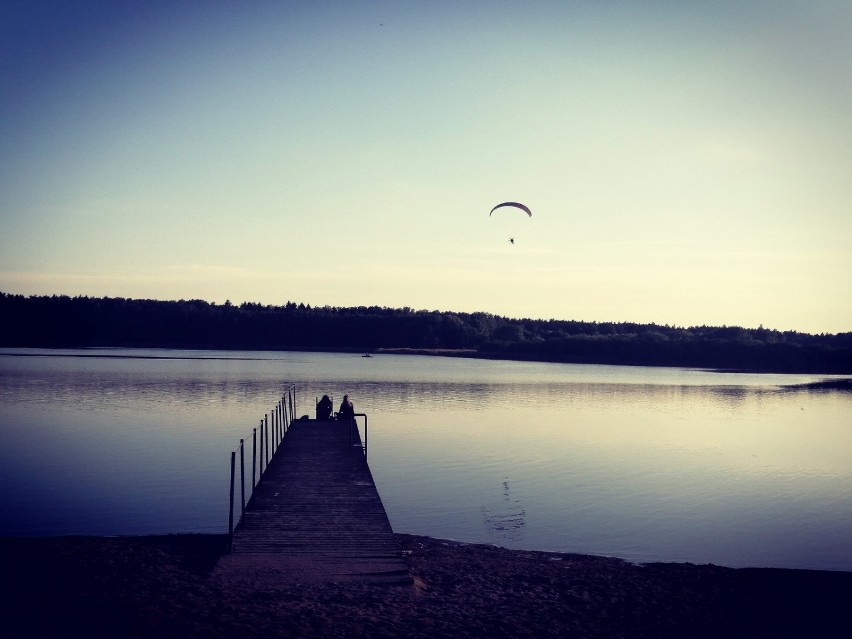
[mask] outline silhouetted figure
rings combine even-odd
[[[327,421],[331,419],[331,415],[333,408],[332,400],[327,395],[323,395],[323,396],[316,405],[316,419],[322,421]]]
[[[514,238],[510,238],[509,240],[511,244],[514,244]]]
[[[343,420],[347,420],[354,419],[354,405],[349,399],[349,395],[344,395],[342,402],[338,411],[338,419]]]

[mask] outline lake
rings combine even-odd
[[[635,562],[680,561],[726,565],[852,570],[852,394],[843,391],[789,388],[832,376],[751,374],[667,368],[578,365],[415,356],[277,352],[238,352],[141,349],[0,349],[0,535],[226,533],[230,453],[275,405],[285,383],[297,384],[297,414],[313,414],[314,398],[329,393],[337,405],[345,392],[369,418],[369,463],[394,531],[519,548],[618,556]]]

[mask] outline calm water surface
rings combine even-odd
[[[351,394],[357,411],[369,414],[369,462],[395,531],[519,548],[613,555],[639,562],[659,560],[715,564],[852,570],[852,396],[839,391],[791,390],[785,386],[819,380],[822,376],[734,374],[682,369],[549,364],[392,355],[369,358],[341,354],[95,349],[68,351],[0,349],[0,535],[138,534],[226,531],[230,452],[275,405],[284,382],[296,383],[298,414],[311,413],[315,396]]]

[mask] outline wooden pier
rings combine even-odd
[[[258,484],[232,537],[232,552],[220,562],[220,570],[244,575],[265,576],[273,580],[302,581],[357,581],[408,584],[412,582],[368,466],[357,426],[346,421],[295,420],[290,424],[280,446]]]

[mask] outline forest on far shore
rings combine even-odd
[[[60,348],[83,347],[180,348],[186,349],[425,352],[475,357],[573,363],[670,366],[770,372],[842,374],[852,373],[852,332],[819,335],[763,328],[751,329],[734,326],[706,326],[680,327],[667,325],[560,320],[516,319],[487,314],[377,307],[317,307],[289,302],[280,306],[245,303],[239,305],[210,303],[199,300],[162,301],[137,299],[55,296],[25,296],[0,293],[0,315],[5,329],[0,334],[0,346]]]

